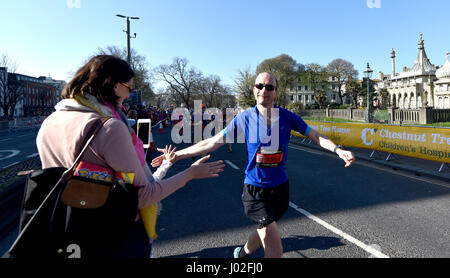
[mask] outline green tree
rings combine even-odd
[[[360,95],[363,99],[363,103],[367,108],[367,83],[368,83],[366,78],[363,78],[363,82],[362,80]],[[375,96],[375,85],[373,80],[370,80],[369,91],[370,100],[370,104],[372,104],[374,96]]]
[[[301,79],[303,84],[308,85],[314,93],[314,100],[316,101],[320,108],[323,108],[327,100],[327,96],[325,91],[329,84],[328,81],[328,75],[325,69],[318,64],[312,63],[306,66],[306,71],[302,75]]]
[[[379,95],[381,99],[381,109],[386,109],[390,104],[389,91],[385,88],[384,88],[379,91]]]
[[[298,114],[300,111],[305,109],[304,104],[301,102],[291,102],[286,106],[286,110],[287,109],[293,112]]]
[[[238,74],[234,82],[235,84],[233,88],[238,94],[238,102],[241,107],[251,107],[256,105],[256,101],[253,94],[253,88],[255,83],[256,75],[248,68],[244,70],[238,70]]]
[[[349,78],[346,83],[346,93],[351,99],[353,108],[357,108],[358,100],[359,95],[360,97],[361,89],[361,84],[357,80],[353,78]]]
[[[343,95],[342,88],[345,83],[351,78],[357,78],[358,74],[358,72],[354,67],[354,65],[350,62],[340,58],[336,59],[335,59],[327,65],[326,70],[331,76],[335,77],[335,81],[337,82],[338,92],[341,105],[343,102]]]
[[[287,90],[298,82],[300,74],[304,71],[304,66],[296,62],[290,55],[283,54],[276,57],[265,60],[258,65],[256,69],[256,75],[263,72],[270,72],[275,75],[278,81],[278,86],[279,94],[274,104],[285,108],[289,101],[288,96]]]

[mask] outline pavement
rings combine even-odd
[[[353,152],[357,160],[361,160],[391,168],[394,170],[401,170],[413,173],[418,176],[424,176],[449,182],[450,187],[450,164],[444,164],[443,167],[441,162],[427,160],[410,157],[394,154],[390,154],[386,152],[378,151],[373,152],[373,150],[367,149],[347,147],[344,146],[344,148]],[[298,138],[293,137],[291,141],[292,143],[314,149],[323,150],[322,148],[311,142],[302,142],[303,138]]]

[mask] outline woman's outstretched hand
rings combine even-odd
[[[206,155],[208,156],[203,157],[192,164],[188,170],[189,173],[192,179],[201,179],[205,178],[218,177],[220,172],[224,170],[225,165],[222,160],[211,162],[206,162],[210,157],[210,155]]]
[[[151,166],[155,168],[160,166],[162,163],[164,159],[165,161],[165,154],[163,154],[153,159],[151,163]],[[158,147],[158,151],[163,152],[163,149],[159,149]]]

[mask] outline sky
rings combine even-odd
[[[364,70],[368,61],[377,78],[379,70],[389,75],[392,70],[390,55],[392,47],[396,52],[396,72],[401,72],[404,66],[412,67],[417,56],[419,35],[423,33],[425,48],[431,63],[442,66],[445,62],[446,51],[450,49],[450,23],[448,19],[450,0],[283,0],[271,1],[261,0],[23,0],[0,0],[0,54],[6,54],[15,60],[18,66],[16,72],[33,76],[50,76],[55,79],[68,81],[89,57],[97,53],[99,48],[110,46],[126,47],[126,20],[115,16],[119,14],[141,18],[131,21],[131,33],[137,33],[137,38],[131,40],[131,47],[146,58],[150,68],[163,64],[171,64],[175,57],[187,58],[189,65],[201,71],[205,75],[218,75],[224,84],[233,85],[239,70],[254,69],[264,60],[286,53],[301,64],[316,63],[325,66],[334,59],[341,58],[352,62],[362,78]],[[158,88],[162,83],[155,83]]]

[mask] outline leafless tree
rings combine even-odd
[[[188,67],[188,61],[186,58],[182,58],[176,57],[170,65],[160,65],[154,70],[156,78],[168,84],[168,92],[174,94],[176,99],[180,100],[188,109],[192,108],[193,104],[193,99],[194,95],[198,93],[198,89],[202,80],[202,73],[193,67]]]
[[[201,79],[198,89],[199,93],[200,92],[203,103],[208,107],[224,108],[228,108],[227,105],[230,105],[230,97],[235,98],[231,94],[231,89],[227,86],[222,84],[219,76],[215,75],[211,75]]]
[[[3,117],[7,120],[10,116],[14,116],[15,108],[17,104],[23,96],[24,92],[24,87],[22,82],[16,79],[16,77],[12,75],[16,71],[17,67],[16,61],[12,58],[5,54],[2,54],[0,58],[0,67],[6,68],[4,72],[0,74],[0,106],[3,111]]]

